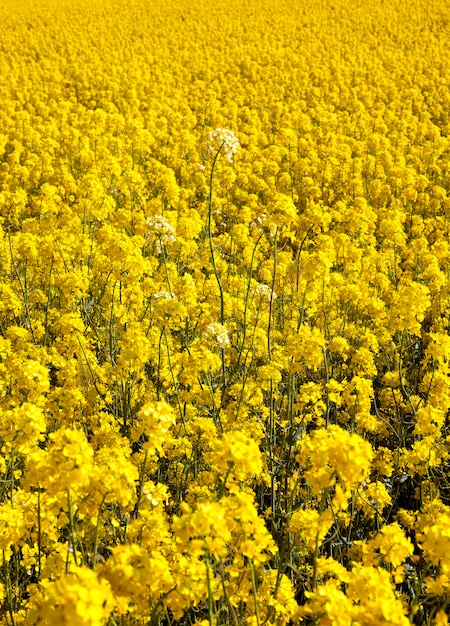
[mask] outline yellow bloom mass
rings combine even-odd
[[[299,0],[130,0],[45,0],[3,0],[0,4],[0,432],[0,621],[10,624],[145,624],[288,625],[303,622],[320,626],[447,623],[449,582],[450,232],[450,5],[443,0],[303,2]]]

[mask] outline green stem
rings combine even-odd
[[[96,564],[97,555],[98,549],[98,540],[101,517],[102,508],[106,497],[106,493],[105,493],[102,498],[99,508],[96,525],[94,542],[94,546],[92,562],[92,569],[94,569]]]
[[[32,327],[30,311],[29,306],[28,293],[26,272],[27,266],[27,261],[25,261],[25,268],[24,272],[25,284],[23,283],[19,273],[17,264],[14,257],[12,246],[11,236],[9,226],[8,229],[8,233],[9,245],[11,257],[11,262],[14,269],[14,272],[19,283],[22,292],[24,304],[26,320],[27,320],[27,326],[32,336],[33,342],[36,343],[33,327]]]
[[[41,550],[42,542],[41,519],[41,502],[40,497],[41,493],[39,488],[37,492],[37,498],[38,496],[37,505],[37,514],[38,518],[37,522],[38,526],[38,553],[37,557],[38,561],[38,577],[40,581],[41,573]]]
[[[148,450],[145,450],[145,453],[140,475],[139,489],[138,496],[133,515],[137,520],[138,515],[143,492],[144,484],[144,480],[147,460]]]
[[[211,584],[210,561],[208,552],[206,547],[205,550],[205,560],[207,581],[208,595],[208,608],[209,626],[214,626],[214,598],[212,589]]]
[[[170,297],[173,298],[174,296],[170,279],[168,271],[167,263],[167,259],[165,251],[164,243],[163,243],[160,235],[158,235],[159,237],[159,241],[162,255],[165,272],[167,284],[168,286]]]
[[[253,249],[252,254],[250,265],[248,285],[247,287],[244,308],[243,333],[241,348],[239,352],[238,358],[236,366],[236,370],[238,369],[242,355],[244,351],[245,344],[247,332],[247,321],[248,303],[251,286],[252,277],[254,260],[258,244],[262,237],[263,233],[261,233],[256,242]]]
[[[273,309],[274,293],[274,289],[276,281],[277,273],[277,244],[278,226],[275,231],[274,242],[274,262],[272,283],[271,290],[269,308],[269,315],[267,336],[268,348],[268,352],[269,360],[273,359],[272,358],[271,347],[271,337],[272,317]]]
[[[5,556],[5,552],[3,549],[3,562],[6,587],[6,597],[7,605],[11,621],[12,626],[14,626],[15,622],[13,612],[13,608],[12,604],[13,600],[13,595],[11,581],[8,567]]]
[[[224,325],[224,303],[223,288],[216,264],[212,239],[211,225],[212,221],[213,195],[213,183],[215,166],[222,147],[222,144],[217,151],[214,158],[211,170],[210,179],[210,186],[208,210],[208,236],[211,260],[215,277],[219,288],[220,296],[220,323]]]
[[[68,499],[68,507],[69,521],[70,539],[75,565],[78,566],[76,551],[75,528],[70,494],[70,490],[67,491]]]
[[[172,365],[170,350],[168,339],[166,326],[163,327],[163,332],[165,340],[168,359],[169,367],[171,374],[173,384],[178,407],[185,434],[186,434],[186,426],[184,416],[179,397],[179,393],[178,386],[175,379],[174,369]]]
[[[251,558],[249,561],[250,572],[251,574],[252,591],[254,598],[255,609],[255,613],[257,624],[257,626],[260,626],[259,608],[258,603],[257,594],[257,590],[255,572],[254,564]]]

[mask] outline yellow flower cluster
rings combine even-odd
[[[409,625],[444,626],[450,607],[450,82],[450,8],[444,0],[302,2],[298,0],[128,0],[2,0],[0,14],[0,625],[161,626]]]

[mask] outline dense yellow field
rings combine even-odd
[[[0,551],[0,625],[253,626],[301,624],[321,626],[446,625],[450,601],[450,193],[450,5],[444,0],[69,0],[0,0]]]

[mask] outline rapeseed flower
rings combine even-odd
[[[11,623],[153,624],[286,624],[301,619],[319,624],[444,624],[448,610],[449,446],[450,212],[448,23],[450,12],[444,0],[386,3],[379,0],[308,4],[280,0],[132,2],[117,7],[112,0],[74,0],[70,3],[5,0],[1,5],[0,97],[0,541],[4,554],[0,575],[1,615]]]
[[[223,128],[217,128],[209,134],[209,148],[212,153],[214,153],[218,150],[222,149],[228,161],[231,163],[234,156],[240,146],[239,140],[233,132],[233,131]]]
[[[70,574],[61,576],[57,581],[46,580],[33,598],[29,615],[29,624],[41,624],[52,625],[69,623],[79,626],[101,626],[106,622],[113,607],[111,587],[105,579],[99,579],[95,572],[85,567],[73,568]]]

